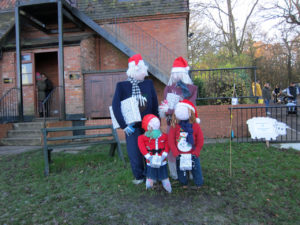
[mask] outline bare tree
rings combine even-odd
[[[206,18],[215,25],[219,33],[223,36],[223,41],[231,56],[238,55],[243,53],[247,28],[250,19],[253,14],[255,9],[258,4],[259,0],[254,0],[252,4],[249,8],[249,10],[243,22],[239,27],[237,24],[237,18],[234,17],[234,5],[232,4],[232,0],[216,0],[208,1],[202,0],[198,3],[194,3],[192,7],[193,7],[196,12],[199,12],[199,18]],[[242,2],[241,0],[237,0],[233,3],[235,4],[239,1]]]
[[[275,19],[282,19],[278,21],[281,23],[285,22],[289,24],[293,24],[299,26],[300,24],[300,0],[270,0],[270,2],[267,2],[263,7],[262,5],[261,10],[265,11],[266,13],[263,17],[268,20]]]

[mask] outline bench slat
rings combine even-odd
[[[74,147],[80,146],[95,145],[108,144],[112,144],[117,142],[114,140],[108,140],[106,141],[102,141],[86,142],[71,143],[52,145],[48,145],[48,152],[51,149],[59,148]]]
[[[93,126],[81,126],[65,127],[54,127],[46,128],[42,129],[48,131],[46,132],[51,132],[66,131],[83,130],[100,129],[112,129],[112,125],[97,125]]]
[[[83,135],[67,136],[55,137],[51,137],[47,138],[47,141],[51,141],[66,140],[84,139],[92,138],[103,137],[111,137],[114,135],[111,133],[105,133],[107,134],[103,134],[87,135]]]

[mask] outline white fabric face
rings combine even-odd
[[[171,75],[172,83],[176,83],[182,79],[182,74],[184,73],[180,72],[175,72],[171,73]]]
[[[137,66],[133,65],[134,66],[129,66],[128,71],[127,69],[127,74],[128,76],[140,81],[143,81],[146,76],[148,76],[148,67],[144,64],[143,60],[142,62],[141,60]]]
[[[161,129],[160,128],[160,123],[159,119],[155,117],[156,118],[151,119],[149,123],[148,124],[148,130],[152,130],[150,129],[155,130]]]
[[[178,105],[175,108],[175,112],[174,110],[175,115],[178,120],[188,120],[189,118],[189,110],[186,106]]]
[[[188,84],[193,84],[193,83],[189,76],[187,72],[171,72],[171,76],[169,81],[168,84],[170,86],[175,83],[176,83],[181,80],[183,83]]]
[[[143,81],[146,76],[148,75],[147,70],[146,71],[142,71],[137,73],[133,78],[137,79],[135,80]]]

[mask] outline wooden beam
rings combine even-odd
[[[37,5],[51,3],[57,3],[57,0],[27,0],[29,1],[24,1],[19,3],[19,5],[20,7],[33,5]]]
[[[79,28],[83,31],[84,29],[83,25],[79,22],[78,21],[78,20],[73,17],[67,10],[63,9],[62,8],[63,15],[73,23]]]
[[[80,32],[83,31],[79,28],[64,28],[64,32],[69,33],[76,32]],[[49,34],[58,34],[58,29],[52,29],[48,31],[51,33]]]
[[[37,23],[33,20],[26,16],[22,15],[21,16],[22,22],[24,21],[26,23],[45,33],[46,34],[50,34],[50,30],[46,29],[45,26],[42,26],[38,23]]]

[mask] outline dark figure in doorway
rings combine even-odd
[[[38,108],[39,116],[42,117],[43,117],[44,112],[43,109],[43,102],[46,98],[51,92],[53,88],[52,82],[47,78],[45,74],[41,73],[40,78],[37,82],[38,100]],[[50,106],[51,105],[47,104],[45,106],[45,115],[48,116],[49,116],[50,110]]]

